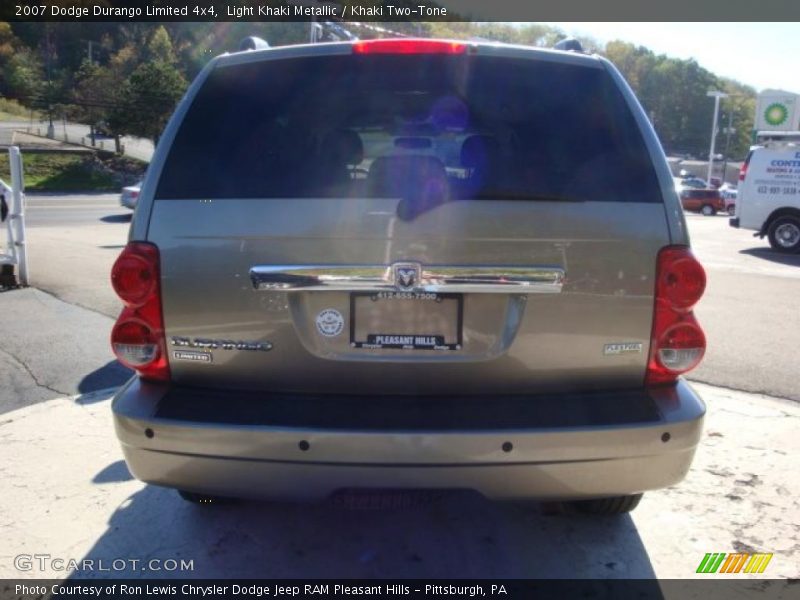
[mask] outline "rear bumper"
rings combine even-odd
[[[173,389],[132,380],[113,398],[114,425],[130,470],[138,479],[152,484],[226,496],[302,500],[323,499],[338,490],[353,488],[427,488],[472,489],[494,499],[571,499],[623,495],[664,487],[680,481],[687,473],[701,434],[705,405],[686,382],[648,391],[505,399],[489,409],[497,416],[486,425],[456,416],[448,421],[445,415],[462,402],[452,398],[444,411],[431,410],[431,419],[420,428],[410,429],[403,419],[413,407],[389,417],[385,428],[369,416],[370,410],[350,420],[354,406],[345,404],[341,411],[322,409],[322,422],[306,407],[297,408],[298,399],[252,395],[230,399],[230,393],[218,392],[211,398],[208,390]],[[550,410],[529,410],[534,403],[561,408]],[[305,413],[314,426],[302,426],[296,421]],[[645,411],[628,403],[649,402]],[[366,398],[350,402],[371,402],[373,408],[379,400]],[[325,410],[335,417],[323,424]],[[314,399],[310,406],[321,406],[322,400]],[[513,406],[527,406],[515,414]],[[611,422],[619,414],[623,424]],[[469,410],[470,399],[464,399],[465,410]],[[351,420],[357,427],[344,425]]]

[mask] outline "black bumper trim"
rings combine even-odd
[[[474,396],[396,396],[308,395],[182,387],[173,387],[160,399],[154,416],[159,419],[222,424],[370,431],[448,431],[547,428],[576,428],[614,426],[639,423],[646,425],[658,422],[661,418],[657,405],[645,389],[563,394]]]

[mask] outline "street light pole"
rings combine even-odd
[[[712,124],[711,139],[708,163],[707,183],[710,185],[712,175],[714,154],[715,150],[715,142],[720,99],[729,96],[726,93],[718,91],[710,91],[706,93],[708,97],[714,97],[715,101],[714,108],[714,112]]]
[[[730,146],[731,134],[735,131],[732,127],[733,107],[729,107],[728,118],[728,125],[725,130],[726,136],[726,141],[725,146],[723,167],[722,174],[722,180],[724,184],[727,173],[727,166],[729,150]]]

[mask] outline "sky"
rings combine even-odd
[[[759,91],[766,89],[780,89],[800,94],[800,23],[654,23],[556,22],[546,24],[558,27],[568,34],[588,35],[603,43],[619,39],[647,47],[656,53],[683,59],[694,58],[701,66],[718,75],[731,78],[754,87]]]

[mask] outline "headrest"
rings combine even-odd
[[[473,135],[466,138],[462,145],[460,158],[462,166],[469,169],[479,169],[489,167],[493,165],[499,160],[500,150],[500,145],[494,137],[486,135]]]
[[[324,139],[321,148],[321,154],[326,162],[339,165],[356,165],[362,163],[364,150],[362,141],[359,135],[354,131],[347,129],[340,129],[328,133]]]
[[[423,189],[429,190],[446,185],[446,171],[444,166],[438,158],[431,156],[406,155],[402,156],[388,156],[376,158],[372,163],[369,170],[368,181],[374,193],[383,193],[393,195],[405,196],[416,193]]]

